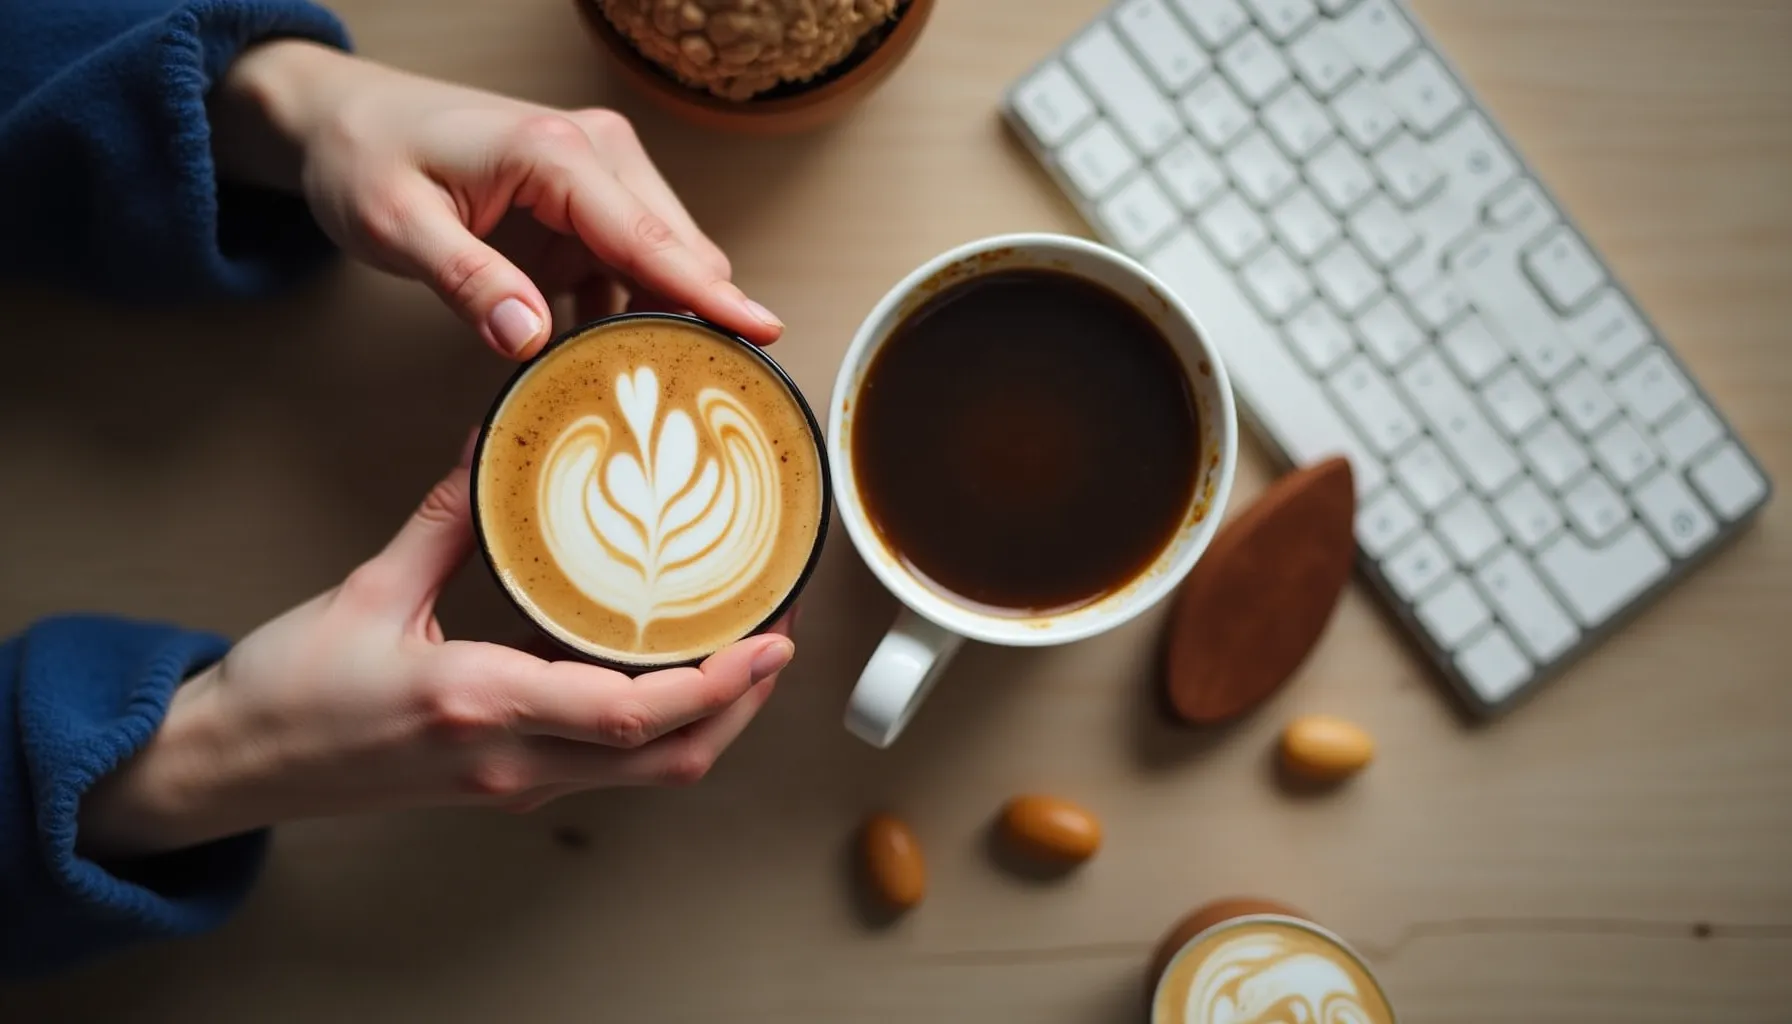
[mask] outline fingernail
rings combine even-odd
[[[489,318],[489,327],[495,341],[506,351],[513,355],[520,354],[539,334],[543,325],[541,317],[520,299],[512,297],[503,300],[494,308]]]
[[[787,639],[780,639],[768,644],[753,658],[750,669],[752,679],[755,684],[780,671],[789,664],[794,654],[794,644]]]
[[[762,305],[749,298],[743,298],[744,304],[748,311],[757,319],[768,326],[779,328],[784,327],[784,323],[777,317]]]

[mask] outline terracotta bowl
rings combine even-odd
[[[801,133],[837,120],[882,84],[912,49],[934,6],[934,0],[911,0],[898,12],[895,23],[875,49],[865,55],[848,57],[843,68],[822,75],[808,87],[772,98],[731,101],[685,85],[638,52],[603,15],[597,0],[574,0],[587,29],[623,77],[657,107],[698,126],[737,134],[767,136]]]

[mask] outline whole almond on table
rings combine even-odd
[[[1085,861],[1097,853],[1102,841],[1102,830],[1099,820],[1091,813],[1075,803],[1056,797],[1035,794],[1015,797],[1006,804],[1000,820],[1001,833],[1010,843],[1024,852],[1041,859],[1069,863]]]
[[[1355,774],[1371,762],[1375,749],[1373,738],[1359,726],[1344,719],[1329,715],[1316,714],[1297,717],[1286,726],[1280,739],[1283,763],[1294,774],[1313,781],[1336,781]]]
[[[867,880],[878,898],[893,910],[905,910],[917,905],[924,898],[926,887],[925,864],[917,838],[905,822],[889,814],[877,814],[867,820],[861,831],[860,850]]]

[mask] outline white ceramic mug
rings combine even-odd
[[[847,729],[876,746],[886,747],[900,734],[951,657],[967,638],[1010,647],[1055,645],[1090,637],[1125,623],[1166,597],[1193,567],[1217,529],[1233,481],[1237,450],[1237,429],[1232,391],[1216,348],[1206,338],[1192,312],[1143,266],[1118,252],[1086,240],[1054,234],[1015,234],[982,239],[943,253],[916,269],[887,293],[861,325],[846,354],[834,385],[828,421],[828,444],[837,514],[859,552],[878,578],[905,606],[866,666],[852,694],[846,716]],[[1159,328],[1178,353],[1196,402],[1200,433],[1200,468],[1185,525],[1150,567],[1117,591],[1072,611],[1036,617],[993,615],[959,603],[915,578],[872,526],[861,499],[852,459],[853,408],[866,371],[891,333],[910,313],[945,287],[994,271],[1018,268],[1053,269],[1096,282],[1127,300]]]

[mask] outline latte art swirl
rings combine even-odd
[[[681,408],[661,409],[660,381],[651,367],[639,366],[615,379],[616,399],[624,423],[617,425],[598,415],[583,415],[566,426],[548,450],[539,480],[540,523],[546,546],[561,572],[589,599],[633,622],[637,647],[651,622],[710,612],[735,598],[764,570],[778,533],[780,508],[779,460],[765,430],[746,406],[724,390],[707,386],[696,393],[694,415]]]
[[[1201,963],[1189,987],[1184,1020],[1192,1024],[1372,1024],[1382,1018],[1374,1013],[1349,972],[1332,958],[1297,945],[1284,935],[1268,930],[1247,931],[1216,946]]]

